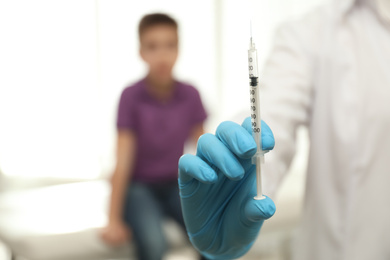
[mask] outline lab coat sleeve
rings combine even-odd
[[[273,198],[283,178],[287,172],[295,153],[296,129],[301,125],[309,125],[310,108],[313,94],[313,87],[314,55],[311,49],[315,41],[314,35],[312,33],[316,24],[306,20],[297,22],[289,23],[282,26],[277,30],[275,39],[273,49],[265,65],[263,73],[260,76],[261,87],[260,91],[261,99],[262,118],[271,128],[274,134],[276,143],[274,150],[267,154],[264,168],[263,181],[264,193]]]

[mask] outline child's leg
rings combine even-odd
[[[177,181],[170,183],[165,187],[165,199],[164,203],[165,211],[169,217],[171,217],[181,226],[185,229],[184,219],[183,218],[182,214],[180,198],[179,194],[179,190]]]
[[[137,183],[132,183],[129,188],[127,194],[127,198],[125,210],[125,221],[130,225],[135,242],[137,247],[138,259],[143,260],[161,260],[167,248],[166,242],[161,225],[162,224],[163,214],[161,206],[156,199],[151,189],[147,184]]]
[[[179,192],[178,184],[179,183],[175,182],[173,183],[168,185],[166,190],[165,190],[167,194],[166,200],[164,204],[165,206],[165,212],[171,217],[186,231],[184,220],[182,214],[180,199]],[[202,256],[198,256],[200,260],[206,260],[206,258]]]

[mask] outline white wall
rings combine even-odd
[[[125,0],[110,1],[106,0],[16,0],[12,1],[0,0],[0,167],[6,175],[72,177],[93,178],[110,173],[113,166],[116,108],[120,92],[128,84],[137,80],[145,75],[145,68],[138,55],[137,25],[141,17],[148,12],[166,12],[178,20],[180,28],[180,57],[174,72],[178,78],[188,81],[198,87],[210,116],[206,129],[213,132],[218,122],[248,109],[247,51],[249,36],[249,21],[252,17],[253,33],[259,52],[259,61],[262,66],[269,51],[273,32],[276,25],[288,16],[301,13],[324,0],[203,0],[191,1],[169,0],[164,1],[152,0],[137,1]]]
[[[40,176],[42,175],[95,177],[100,173],[96,149],[98,138],[95,125],[99,117],[95,112],[98,106],[98,98],[96,94],[97,77],[96,18],[93,0],[80,1],[76,0],[60,1],[43,0],[25,1],[17,0],[13,1],[0,1],[0,163],[3,173],[10,175]]]

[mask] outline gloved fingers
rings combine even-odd
[[[246,204],[244,210],[244,217],[248,220],[252,222],[257,222],[263,220],[265,220],[273,216],[276,210],[276,208],[274,202],[269,197],[264,195],[265,197],[264,199],[260,200],[256,200],[251,198]]]
[[[250,158],[256,153],[257,147],[255,142],[251,134],[238,124],[230,121],[226,121],[221,123],[218,127],[216,131],[216,135],[221,141],[223,143],[235,154],[239,157],[246,159]]]
[[[179,180],[180,184],[185,184],[189,182],[193,179],[195,179],[203,183],[213,183],[217,181],[218,177],[215,171],[204,161],[200,158],[196,156],[188,154],[184,154],[179,160]]]
[[[244,170],[242,166],[238,160],[232,152],[215,136],[211,134],[204,134],[199,138],[197,148],[197,154],[200,158],[204,160],[210,164],[216,167],[225,175],[230,179],[235,180],[241,179],[244,175]]]
[[[268,151],[273,149],[275,145],[275,141],[273,133],[269,126],[262,120],[261,123],[261,130],[262,146],[262,150],[264,151]],[[247,117],[242,124],[242,128],[243,126],[247,131],[248,133],[252,134],[252,129],[251,118],[249,117]]]

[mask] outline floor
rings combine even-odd
[[[187,248],[180,251],[178,251],[174,253],[168,254],[164,260],[197,260],[198,258],[197,254],[191,248]],[[0,243],[0,260],[9,260],[10,256],[8,250],[5,246],[4,244]],[[262,260],[263,258],[256,257],[252,255],[252,256],[248,257],[244,257],[240,259],[242,260]],[[269,256],[265,259],[270,260],[283,260],[278,257],[272,257],[270,258]],[[17,260],[26,260],[24,259],[18,258]],[[127,260],[125,259],[121,259],[122,260]],[[111,259],[109,260],[115,260]],[[120,259],[114,259],[118,260]]]

